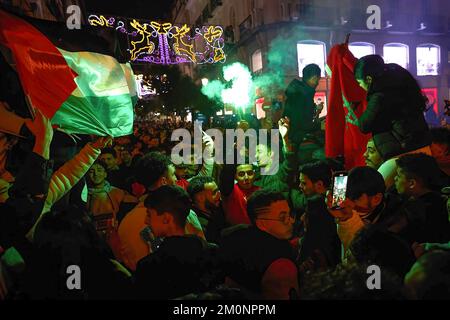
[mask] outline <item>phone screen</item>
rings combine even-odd
[[[332,194],[333,198],[332,203],[332,208],[340,208],[341,204],[345,200],[347,187],[347,180],[348,176],[347,173],[343,172],[339,172],[334,175],[333,180],[333,187]]]

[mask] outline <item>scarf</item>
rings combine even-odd
[[[105,183],[103,187],[101,188],[88,188],[88,194],[91,195],[103,193],[108,193],[110,192],[112,188],[109,182],[107,181],[105,181]]]

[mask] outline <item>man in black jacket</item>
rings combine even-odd
[[[302,81],[295,79],[291,82],[286,90],[286,102],[283,117],[288,117],[290,120],[291,128],[289,137],[292,143],[297,145],[301,144],[307,134],[312,132],[320,128],[320,123],[315,121],[324,105],[316,106],[314,100],[315,91],[319,83],[321,72],[320,67],[315,64],[308,64],[303,70],[303,77]]]
[[[362,133],[366,134],[371,133],[376,148],[386,162],[378,169],[383,176],[387,187],[392,186],[396,168],[394,157],[402,154],[414,152],[422,152],[431,155],[431,135],[423,114],[426,104],[418,83],[408,71],[396,64],[386,64],[380,55],[370,55],[360,59],[355,66],[355,77],[361,87],[367,91],[367,108],[358,120],[358,125]]]
[[[224,213],[221,204],[221,193],[215,181],[212,177],[204,176],[196,176],[191,180],[187,189],[193,203],[193,210],[197,215],[201,225],[207,241],[217,243],[219,239],[221,230],[226,227]]]
[[[397,161],[397,174],[395,178],[395,185],[398,193],[417,203],[417,207],[421,204],[424,208],[421,215],[404,215],[405,225],[402,231],[407,239],[413,242],[424,243],[428,242],[443,243],[450,241],[450,227],[447,213],[446,202],[439,192],[445,181],[441,181],[440,170],[436,161],[433,157],[422,154],[411,154],[400,157]]]

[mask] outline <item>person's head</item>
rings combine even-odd
[[[101,154],[99,158],[105,165],[108,171],[109,170],[113,170],[117,169],[118,166],[117,163],[116,151],[112,148],[106,148],[104,149],[103,149]]]
[[[316,64],[310,64],[306,66],[305,66],[302,72],[303,80],[307,85],[315,89],[318,85],[320,80],[321,75],[321,71],[320,67]]]
[[[324,194],[330,185],[332,176],[332,172],[330,167],[327,163],[320,161],[316,162],[303,165],[300,169],[299,186],[302,192],[307,196],[311,196],[319,194]]]
[[[258,167],[263,168],[270,166],[273,160],[274,153],[271,149],[267,144],[258,144],[256,148],[256,154],[255,154]]]
[[[369,55],[359,59],[356,64],[354,70],[355,79],[356,79],[358,83],[364,90],[368,91],[375,79],[379,77],[383,74],[384,68],[384,61],[382,57],[378,55]]]
[[[437,250],[427,253],[419,258],[405,277],[404,282],[407,295],[410,299],[427,300],[450,300],[450,252],[446,251]]]
[[[282,153],[282,149],[281,151],[282,146],[279,142],[278,139],[273,141],[272,135],[269,129],[267,134],[262,136],[260,134],[258,138],[258,143],[256,147],[255,154],[256,161],[259,168],[264,168],[267,170],[272,169],[274,164],[277,165],[280,160],[280,156]],[[247,145],[247,150],[250,151],[250,147],[251,146]]]
[[[188,171],[188,165],[183,163],[182,163],[178,165],[175,165],[175,174],[177,178],[178,179],[182,179],[186,178]]]
[[[356,211],[363,213],[369,213],[376,209],[384,200],[384,195],[386,188],[383,176],[375,169],[368,167],[354,167],[349,173],[347,183],[346,197],[354,202]]]
[[[175,174],[178,179],[184,179],[187,177],[188,169],[188,163],[183,162],[183,157],[177,154],[172,154],[171,157],[172,162],[174,163],[175,169]]]
[[[169,157],[159,152],[150,152],[143,156],[138,160],[134,169],[136,178],[139,183],[145,186],[148,190],[152,190],[157,188],[163,185],[175,185],[177,180],[175,173],[175,168],[171,161]]]
[[[132,162],[132,158],[131,153],[129,148],[123,148],[120,152],[120,157],[123,163],[127,165],[130,165]]]
[[[219,189],[215,181],[212,177],[204,176],[197,176],[190,180],[187,190],[192,200],[197,207],[208,212],[220,206],[221,196]]]
[[[415,262],[415,257],[412,248],[406,241],[382,227],[378,225],[367,225],[358,232],[350,245],[351,258],[361,264],[368,265],[377,265],[383,270],[386,268],[397,274],[399,277],[403,278]]]
[[[291,238],[293,233],[294,219],[291,213],[290,207],[288,202],[282,193],[268,189],[264,189],[254,192],[248,200],[247,207],[248,216],[254,225],[261,230],[270,234],[278,239],[287,240]]]
[[[91,167],[88,172],[88,182],[90,186],[97,187],[101,187],[104,183],[107,177],[107,173],[106,166],[103,162],[100,161],[96,161]]]
[[[450,149],[449,145],[450,131],[449,129],[444,127],[439,127],[441,128],[434,128],[430,129],[430,131],[432,138],[431,150],[433,157],[437,159],[438,160],[447,157],[449,153]]]
[[[254,181],[255,177],[255,172],[253,168],[252,164],[241,164],[237,166],[235,178],[237,181],[239,188],[246,190],[251,189],[253,186]]]
[[[399,194],[411,197],[415,197],[420,196],[430,190],[435,190],[440,188],[440,170],[436,160],[432,157],[422,153],[416,154],[409,154],[402,156],[396,160],[397,168],[397,173],[394,180],[396,188]]]
[[[375,145],[374,141],[375,140],[371,139],[367,142],[366,150],[364,154],[364,157],[366,166],[376,169],[377,169],[382,165],[384,161]]]
[[[147,209],[146,224],[149,225],[155,237],[165,237],[179,235],[183,235],[187,217],[188,217],[191,207],[191,201],[186,191],[180,187],[171,185],[165,185],[153,191],[145,200],[144,204]]]

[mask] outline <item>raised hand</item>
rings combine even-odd
[[[42,114],[40,110],[36,109],[35,113],[35,117],[34,120],[30,119],[25,119],[25,124],[30,131],[36,138],[37,139],[47,139],[51,141],[51,140],[53,136],[53,130],[50,119],[49,119]]]
[[[281,118],[278,122],[278,125],[279,131],[283,139],[285,139],[287,136],[288,131],[289,133],[290,123],[290,119],[287,117],[283,117],[285,118]]]
[[[340,205],[341,209],[332,209],[331,210],[333,197],[331,192],[328,191],[326,197],[327,208],[329,213],[335,218],[339,220],[344,221],[350,219],[353,215],[354,202],[349,199],[345,199]]]
[[[40,110],[36,109],[35,114],[34,120],[29,119],[25,120],[25,124],[30,131],[35,137],[35,143],[33,148],[33,152],[39,155],[48,160],[50,157],[50,146],[53,136],[53,129],[50,120],[42,114]]]

